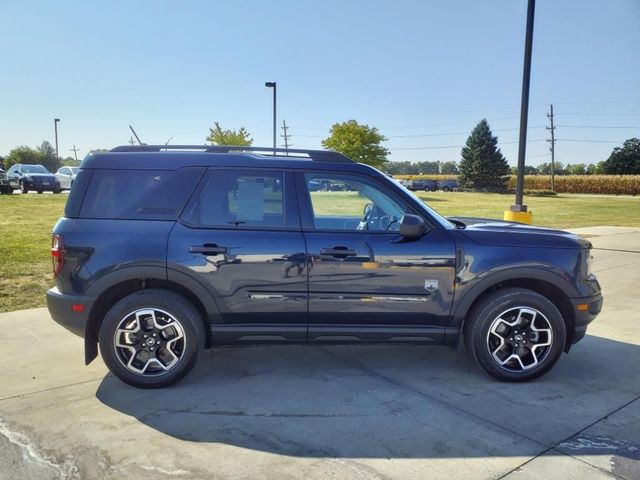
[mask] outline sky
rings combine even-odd
[[[0,156],[19,145],[38,146],[44,139],[54,143],[53,118],[59,118],[59,156],[71,156],[74,144],[82,157],[93,148],[109,148],[129,142],[131,124],[145,143],[202,144],[215,120],[224,128],[247,128],[258,147],[272,145],[272,91],[264,86],[265,81],[277,81],[279,128],[284,118],[289,126],[290,142],[297,148],[318,148],[334,123],[353,119],[377,128],[386,136],[391,161],[457,161],[469,132],[480,119],[487,118],[510,165],[516,165],[527,0],[259,1],[60,1],[0,0]],[[640,0],[537,0],[535,18],[527,154],[527,164],[534,165],[549,161],[548,105],[554,104],[556,131],[556,161],[564,163],[592,163],[606,159],[613,148],[629,137],[640,137]]]

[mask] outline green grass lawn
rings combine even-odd
[[[44,291],[53,284],[51,271],[50,236],[53,225],[62,213],[67,195],[34,194],[0,196],[0,311],[8,311],[45,306]],[[554,197],[526,197],[525,201],[532,211],[535,225],[562,228],[601,225],[628,226],[640,227],[640,197],[595,196],[562,194]],[[418,193],[430,206],[444,215],[453,215],[502,218],[503,213],[513,201],[513,195],[487,194],[460,192],[448,192]],[[318,201],[323,214],[349,214],[355,210],[362,211],[363,199],[353,192],[318,192],[313,194]]]

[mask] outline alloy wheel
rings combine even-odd
[[[142,308],[127,314],[119,323],[115,331],[113,344],[116,358],[125,368],[137,374],[147,376],[155,376],[163,374],[174,368],[180,362],[186,350],[186,338],[184,329],[180,322],[171,314],[163,310],[155,308]]]
[[[553,330],[551,324],[544,314],[532,307],[520,306],[506,310],[495,318],[491,324],[486,339],[487,347],[493,360],[503,369],[512,372],[520,372],[532,369],[544,362],[551,349],[553,338]]]

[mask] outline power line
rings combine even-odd
[[[445,123],[422,125],[387,126],[376,127],[380,130],[396,130],[420,128],[436,128],[446,126],[467,125],[478,121],[476,120],[469,120],[463,121]],[[294,126],[297,130],[323,130],[327,131],[330,129],[326,127],[316,127]],[[493,122],[498,121],[519,118],[519,114],[515,116],[511,116],[487,119]],[[540,114],[533,114],[529,116],[542,115]]]
[[[597,129],[601,129],[599,128],[606,129],[640,129],[640,126],[605,126],[583,125],[559,125],[559,127],[564,128],[576,128]]]
[[[587,143],[600,143],[617,144],[621,144],[625,142],[623,141],[616,141],[602,140],[580,139],[555,139],[558,141],[566,142]]]
[[[446,146],[432,146],[410,147],[387,147],[391,150],[423,150],[438,149],[459,148],[463,148],[465,145],[450,145]],[[540,142],[545,142],[547,139],[539,139],[529,140],[528,138],[527,143]],[[510,141],[508,142],[499,142],[500,145],[511,144],[516,144],[520,142],[516,141]]]

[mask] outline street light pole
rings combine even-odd
[[[532,217],[532,213],[527,211],[527,206],[523,204],[524,177],[527,131],[530,81],[533,31],[535,7],[535,0],[528,0],[524,58],[521,105],[519,141],[517,175],[515,204],[511,206],[509,211],[505,212],[505,220],[511,220],[526,223],[531,223]]]
[[[58,134],[57,125],[60,120],[59,118],[54,118],[54,123],[55,139],[56,159],[57,162],[59,162],[59,158],[58,139]]]
[[[277,137],[277,127],[276,104],[276,100],[277,86],[276,82],[265,82],[265,86],[269,88],[273,88],[273,143],[274,155],[276,154],[275,150],[277,147],[276,139]]]

